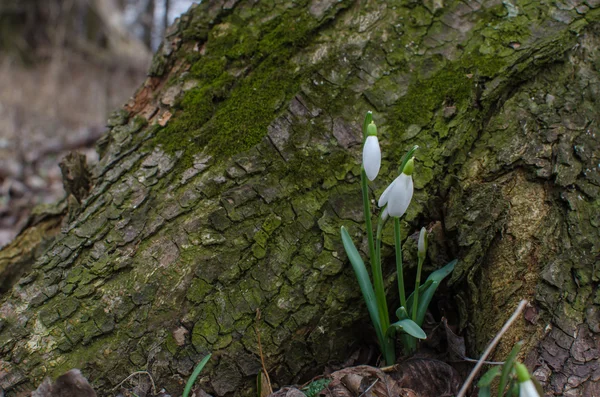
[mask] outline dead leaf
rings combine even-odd
[[[285,387],[269,395],[269,397],[307,397],[299,389],[292,387]]]
[[[465,343],[464,338],[459,336],[454,333],[448,325],[447,320],[444,316],[441,321],[443,325],[447,342],[448,348],[449,360],[463,360],[466,356],[466,347]]]
[[[407,360],[396,366],[397,370],[389,375],[398,382],[399,387],[418,391],[419,397],[449,397],[455,395],[462,385],[462,380],[455,369],[446,363],[439,360],[422,358],[416,358]]]

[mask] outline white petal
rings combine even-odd
[[[380,208],[386,205],[388,201],[388,196],[390,192],[392,187],[398,178],[395,179],[395,180],[391,182],[381,195],[378,202],[378,205]]]
[[[527,381],[520,383],[519,384],[519,396],[522,397],[540,397],[534,384],[532,380],[527,380]]]
[[[382,221],[385,221],[389,216],[388,210],[386,206],[383,211],[381,217]]]
[[[389,194],[388,205],[389,216],[400,217],[406,212],[412,198],[414,190],[412,177],[402,173],[396,180]]]
[[[368,136],[365,142],[363,149],[363,165],[368,179],[372,181],[376,178],[380,169],[381,163],[381,153],[379,144],[377,136]]]

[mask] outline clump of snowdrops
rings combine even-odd
[[[373,230],[368,181],[373,181],[378,176],[381,164],[381,153],[377,133],[377,128],[372,118],[372,113],[368,112],[364,120],[363,159],[361,169],[361,185],[365,220],[368,242],[369,260],[371,267],[372,282],[363,260],[346,229],[341,227],[341,236],[344,247],[355,273],[373,325],[375,329],[385,365],[393,365],[395,361],[395,344],[398,334],[406,353],[413,353],[417,346],[417,339],[425,339],[426,335],[421,327],[429,304],[439,284],[454,269],[456,259],[442,268],[434,272],[421,285],[421,269],[426,257],[427,243],[427,234],[425,227],[421,229],[418,242],[418,259],[415,289],[407,298],[405,290],[401,244],[400,219],[405,213],[411,202],[414,190],[412,176],[414,169],[414,154],[419,146],[415,146],[404,155],[398,169],[398,175],[382,194],[377,202],[382,214],[377,217],[377,226],[375,235]],[[384,286],[381,258],[381,238],[385,225],[392,218],[394,233],[398,288],[400,306],[395,313],[398,320],[391,323]]]

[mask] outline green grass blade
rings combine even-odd
[[[183,397],[188,397],[189,394],[197,378],[204,367],[211,357],[212,354],[208,354],[208,355],[204,357],[196,367],[187,382],[183,393]]]
[[[375,295],[367,270],[361,257],[345,227],[341,226],[341,236],[343,245],[354,271],[356,276],[372,322],[375,329],[382,348],[383,350],[384,336]]]
[[[520,341],[515,344],[513,348],[507,357],[503,366],[498,391],[498,397],[502,397],[507,384],[509,383],[509,377],[514,365],[517,356],[524,342]]]
[[[394,332],[402,332],[407,334],[415,338],[422,339],[426,339],[426,334],[420,326],[410,319],[406,318],[408,319],[403,319],[391,324],[387,331],[388,337],[392,337]]]

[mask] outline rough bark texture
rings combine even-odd
[[[550,395],[595,396],[600,393],[599,343],[600,163],[599,125],[600,63],[600,0],[528,1],[468,0],[252,2],[231,0],[226,2],[208,1],[187,13],[174,27],[154,61],[149,79],[129,105],[110,120],[110,130],[98,145],[102,161],[93,171],[95,185],[76,218],[32,264],[4,297],[0,306],[0,386],[11,394],[77,366],[104,395],[129,373],[145,367],[174,395],[202,356],[213,351],[203,387],[215,395],[251,395],[259,364],[254,323],[255,309],[262,309],[261,338],[272,379],[282,386],[319,371],[326,363],[341,361],[361,342],[358,322],[367,318],[338,237],[339,226],[346,225],[358,241],[362,235],[358,182],[362,118],[366,110],[374,109],[386,158],[373,192],[379,194],[392,177],[405,148],[420,144],[415,172],[416,195],[403,224],[405,237],[425,223],[436,222],[429,263],[435,267],[456,255],[461,261],[451,280],[472,354],[477,354],[506,319],[518,300],[526,297],[534,302],[527,319],[512,329],[497,355],[505,354],[517,339],[527,340],[528,362]],[[405,240],[406,253],[414,249],[414,239]]]

